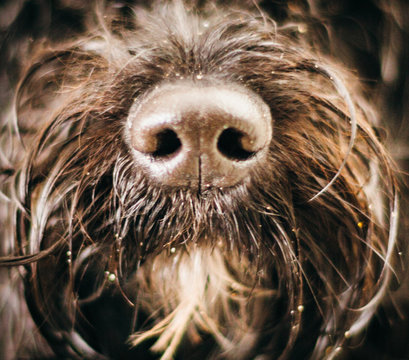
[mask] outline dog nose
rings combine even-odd
[[[230,187],[237,184],[250,174],[255,165],[266,157],[272,134],[272,121],[269,108],[259,96],[250,90],[237,86],[223,86],[199,85],[192,83],[180,83],[163,85],[142,99],[137,99],[131,108],[127,120],[128,138],[136,163],[157,183],[174,187],[189,187],[195,189],[203,189],[215,187]]]

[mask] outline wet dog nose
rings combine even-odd
[[[137,165],[141,166],[152,179],[161,184],[176,187],[190,187],[194,189],[204,189],[214,187],[227,187],[234,186],[248,176],[254,166],[265,157],[272,137],[272,121],[269,108],[259,96],[251,91],[238,86],[208,86],[189,83],[163,85],[142,99],[137,99],[131,108],[127,121],[128,141],[131,147]]]

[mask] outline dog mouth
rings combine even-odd
[[[156,206],[150,209],[141,209],[137,215],[133,214],[128,233],[132,236],[133,240],[124,245],[132,247],[131,243],[135,244],[143,261],[152,254],[158,254],[165,250],[171,256],[173,252],[186,248],[189,252],[194,246],[223,249],[227,252],[235,250],[248,256],[250,261],[254,261],[261,253],[260,244],[268,243],[276,221],[276,212],[271,205],[254,201],[249,184],[242,184],[226,189],[208,189],[199,194],[192,191],[187,192],[182,189],[157,197]],[[128,249],[127,253],[135,251]]]
[[[126,176],[129,183],[117,188],[117,196],[128,201],[122,204],[122,213],[116,214],[122,221],[118,224],[121,255],[123,276],[120,281],[124,292],[134,306],[136,322],[131,328],[135,331],[128,339],[129,345],[137,349],[153,343],[151,351],[162,354],[163,359],[174,358],[180,349],[195,348],[210,338],[215,345],[214,351],[221,351],[229,358],[241,359],[247,358],[264,336],[274,337],[271,330],[282,322],[285,326],[281,334],[287,333],[290,320],[281,321],[289,316],[290,308],[278,313],[278,303],[293,305],[287,298],[286,284],[287,274],[278,275],[279,267],[272,259],[272,254],[280,258],[280,250],[273,240],[275,211],[272,200],[267,198],[255,184],[243,182],[225,189],[211,188],[199,193],[193,189],[188,189],[148,185]]]
[[[276,263],[282,261],[278,241],[274,241],[277,211],[273,209],[272,199],[268,199],[255,184],[243,182],[225,189],[211,188],[199,194],[193,189],[171,189],[166,191],[162,188],[151,187],[139,204],[150,204],[151,208],[131,208],[133,216],[128,229],[128,239],[122,241],[128,275],[124,283],[124,291],[134,304],[136,316],[147,320],[134,326],[135,331],[128,339],[130,346],[137,348],[147,343],[152,344],[151,351],[162,354],[162,359],[174,358],[180,349],[197,348],[208,337],[215,343],[214,351],[221,351],[227,358],[242,359],[249,358],[250,354],[265,337],[282,336],[290,331],[288,327],[291,323],[289,307],[295,307],[287,298],[286,283],[289,274],[279,274],[283,266]],[[274,326],[282,329],[272,335]]]

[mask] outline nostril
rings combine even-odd
[[[272,127],[273,121],[269,106],[256,94],[236,84],[211,84],[209,79],[209,83],[203,82],[199,84],[186,82],[163,84],[134,103],[129,110],[124,129],[124,135],[129,145],[136,167],[140,167],[144,174],[152,179],[158,185],[195,189],[195,190],[230,187],[240,183],[244,179],[249,179],[262,165],[269,153],[269,147],[272,142]]]
[[[246,160],[252,157],[258,151],[249,151],[249,146],[246,146],[251,143],[250,136],[236,129],[232,128],[226,128],[220,135],[218,139],[217,146],[218,150],[225,156],[230,159],[238,161]]]
[[[152,152],[152,156],[156,157],[156,158],[172,156],[178,152],[182,145],[180,140],[177,135],[176,132],[170,129],[166,129],[156,134],[156,149]]]

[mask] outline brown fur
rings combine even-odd
[[[37,352],[71,358],[210,358],[249,359],[261,354],[267,358],[332,358],[366,326],[386,293],[391,280],[398,212],[395,181],[389,156],[371,128],[377,123],[376,113],[363,96],[355,79],[338,64],[313,50],[302,23],[282,26],[260,13],[243,10],[223,10],[209,5],[198,16],[193,8],[178,1],[168,4],[159,2],[150,10],[135,8],[135,15],[120,19],[114,11],[96,10],[97,21],[86,33],[69,40],[45,43],[30,52],[10,110],[4,118],[2,130],[2,247],[7,255],[0,260],[11,278],[23,277],[24,295],[19,282],[3,290],[5,306],[17,306],[14,313],[6,309],[3,322],[14,330],[3,342],[5,357],[13,359]],[[254,168],[250,177],[234,187],[197,192],[183,188],[166,188],[152,181],[135,163],[126,140],[126,117],[134,100],[164,84],[185,80],[240,84],[257,93],[269,105],[273,120],[273,134],[267,161]],[[27,303],[31,316],[24,308],[23,297]]]

